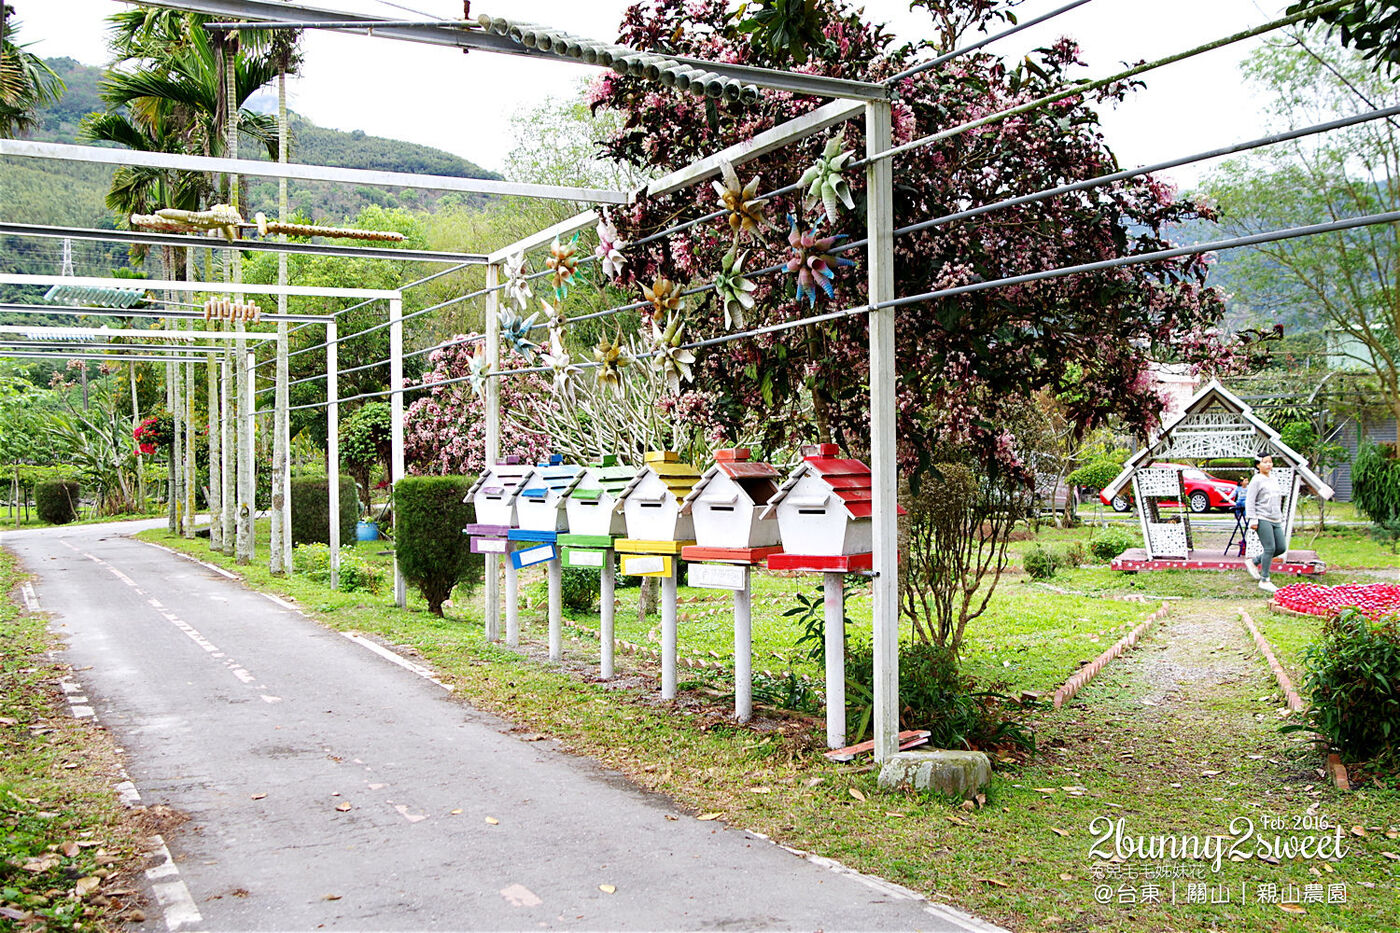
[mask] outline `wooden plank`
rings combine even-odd
[[[774,546],[751,548],[728,548],[693,545],[684,548],[681,553],[682,558],[688,561],[715,561],[742,564],[763,564],[769,556],[781,553],[781,546]]]
[[[842,748],[828,750],[823,754],[832,761],[841,762],[850,761],[859,755],[871,752],[874,748],[875,740],[871,740]],[[931,734],[924,730],[906,730],[898,734],[897,739],[899,743],[900,751],[926,744]]]

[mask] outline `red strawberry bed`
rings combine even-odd
[[[1331,618],[1347,608],[1356,608],[1369,619],[1376,620],[1389,615],[1400,613],[1400,584],[1391,583],[1349,584],[1327,586],[1309,582],[1299,582],[1279,588],[1272,601],[1276,607],[1295,613]]]

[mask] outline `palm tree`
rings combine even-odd
[[[28,131],[33,127],[36,111],[41,107],[57,102],[66,88],[61,78],[41,59],[13,41],[20,23],[11,20],[14,10],[9,4],[2,4],[0,8],[0,136],[15,136]]]

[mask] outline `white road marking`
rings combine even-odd
[[[349,632],[340,632],[344,637],[424,679],[429,681],[450,692],[454,687],[437,679],[431,670],[415,663],[380,645],[355,633]]]
[[[517,883],[503,888],[499,893],[507,901],[514,906],[521,907],[533,907],[542,904],[542,900],[525,886]]]
[[[26,582],[21,586],[23,597],[27,611],[32,613],[41,612],[41,607],[37,595],[31,583]]]
[[[202,923],[203,919],[162,837],[158,833],[152,837],[156,857],[162,859],[161,863],[147,870],[145,874],[161,907],[167,928],[171,933]]]
[[[275,604],[287,610],[298,611],[296,606],[271,593],[262,593],[263,596]]]
[[[132,539],[167,552],[198,564],[231,580],[239,580],[238,575],[216,565],[168,547],[140,539],[132,538]]]
[[[409,812],[406,804],[398,804],[393,807],[398,813],[411,823],[415,823],[423,820],[427,818],[425,814],[414,814]]]

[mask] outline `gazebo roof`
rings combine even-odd
[[[1250,446],[1253,452],[1266,450],[1285,461],[1287,466],[1296,470],[1302,483],[1324,499],[1332,499],[1335,490],[1310,469],[1305,459],[1283,442],[1278,432],[1254,414],[1249,405],[1214,380],[1197,392],[1178,415],[1167,424],[1156,438],[1126,461],[1123,471],[1103,491],[1103,496],[1110,498],[1119,494],[1126,486],[1136,471],[1159,459],[1246,456],[1246,451],[1226,451],[1223,446],[1233,441],[1236,446]]]

